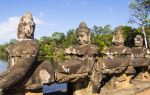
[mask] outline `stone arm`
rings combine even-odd
[[[26,79],[27,73],[31,71],[28,71],[31,69],[32,70],[33,65],[35,65],[38,55],[39,50],[39,46],[37,42],[34,40],[25,40],[27,41],[22,41],[12,45],[11,46],[7,48],[7,51],[9,55],[9,60],[13,60],[14,61],[9,61],[10,66],[7,71],[3,72],[5,73],[0,74],[0,89],[5,89],[13,87],[15,87],[17,84],[25,79]],[[31,72],[30,74],[32,74]],[[12,64],[14,65],[11,65]]]
[[[7,88],[15,86],[17,82],[18,83],[22,79],[25,77],[26,73],[30,68],[31,66],[32,68],[33,63],[35,63],[36,56],[31,56],[33,57],[29,56],[31,57],[24,59],[25,58],[20,58],[20,60],[18,60],[17,64],[11,67],[5,72],[4,71],[5,75],[1,77],[0,82],[0,88],[3,89],[7,89]]]

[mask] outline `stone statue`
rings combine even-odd
[[[103,76],[108,75],[112,76],[112,80],[111,78],[109,82],[108,82],[106,86],[113,88],[121,88],[126,86],[126,87],[130,86],[130,82],[132,77],[131,74],[132,76],[135,72],[134,68],[133,67],[129,65],[131,61],[131,49],[125,46],[124,45],[124,40],[122,32],[123,32],[121,27],[117,28],[113,37],[113,40],[112,41],[114,45],[109,47],[106,52],[105,54],[107,55],[106,58],[102,59],[99,59],[97,63],[98,64],[97,69],[97,71],[101,71],[103,75]]]
[[[74,91],[75,91],[78,89],[83,89],[82,86],[84,85],[79,85],[86,77],[91,76],[91,75],[93,71],[96,60],[97,51],[97,47],[94,45],[90,44],[90,30],[87,26],[85,22],[81,22],[76,30],[77,38],[77,42],[78,44],[74,46],[71,46],[65,50],[66,56],[67,54],[70,58],[71,59],[64,61],[66,62],[62,62],[60,67],[56,70],[56,81],[61,82],[72,82],[74,86]],[[75,92],[74,95],[78,95],[77,92]],[[87,80],[89,80],[88,78]]]
[[[33,39],[34,27],[33,29],[34,26],[35,28],[31,13],[27,13],[21,18],[21,22],[19,24],[18,30],[18,34],[19,42],[8,47],[7,50],[9,57],[9,66],[7,71],[0,75],[1,80],[0,81],[0,88],[5,92],[11,91],[8,89],[14,89],[18,87],[22,88],[25,90],[31,91],[35,91],[36,90],[41,91],[43,85],[46,84],[50,84],[56,82],[74,82],[74,83],[80,80],[80,81],[89,76],[89,74],[92,75],[92,71],[94,70],[94,65],[96,61],[97,49],[95,45],[90,44],[90,30],[84,22],[81,22],[79,26],[76,30],[77,36],[77,40],[78,44],[74,46],[71,46],[65,50],[66,55],[71,57],[69,58],[71,59],[65,61],[61,63],[57,70],[53,70],[51,63],[47,61],[45,61],[41,63],[36,62],[38,54],[38,46],[37,42]],[[11,81],[9,80],[13,78],[12,77],[16,77],[12,80]],[[22,23],[26,23],[27,24],[22,24]],[[19,82],[20,83],[22,84],[20,86]],[[80,84],[78,83],[75,85]],[[90,78],[87,79],[90,80]],[[76,87],[73,88],[76,89]],[[27,23],[30,22],[32,23]],[[11,72],[13,73],[8,73]],[[81,89],[81,84],[80,87]]]
[[[29,80],[25,85],[26,89],[31,91],[40,90],[44,84],[48,84],[49,85],[55,82],[69,82],[72,87],[74,87],[71,89],[75,92],[77,89],[81,89],[83,88],[82,85],[78,85],[86,78],[88,80],[87,82],[91,81],[89,77],[92,76],[92,72],[94,71],[94,67],[96,60],[97,51],[97,47],[94,45],[90,44],[90,30],[84,22],[81,22],[79,26],[76,30],[77,38],[77,45],[72,46],[68,47],[65,51],[66,56],[70,57],[68,58],[70,59],[63,61],[65,62],[58,63],[60,64],[56,70],[53,69],[51,63],[47,61],[43,61],[45,62],[39,64],[36,69],[35,69],[33,74]],[[92,82],[95,80],[91,79]],[[73,95],[77,95],[79,94],[75,94]]]
[[[18,39],[33,39],[34,37],[35,24],[33,20],[32,14],[30,12],[26,12],[21,18],[18,26],[18,34],[17,32]]]
[[[16,88],[21,88],[18,90],[22,90],[21,89],[28,80],[32,74],[32,68],[35,64],[36,67],[36,62],[38,57],[39,47],[39,46],[36,40],[33,39],[34,31],[34,29],[35,25],[33,21],[32,14],[30,13],[24,13],[26,14],[22,17],[18,27],[18,37],[20,40],[16,43],[11,45],[6,49],[8,53],[9,57],[8,56],[8,61],[9,67],[8,65],[8,70],[0,75],[0,89],[3,89],[4,94],[10,95],[11,92],[11,94],[17,90]],[[16,90],[11,90],[14,89]]]
[[[141,35],[137,35],[134,39],[135,48],[134,46],[132,49],[132,59],[131,63],[136,69],[137,73],[139,73],[136,78],[136,79],[145,80],[149,80],[150,78],[150,76],[148,72],[148,68],[150,60],[150,55],[149,57],[150,53],[149,49],[144,48],[143,45],[143,39]]]
[[[70,89],[73,93],[73,95],[86,95],[88,92],[88,95],[98,94],[102,85],[106,84],[105,87],[115,88],[134,87],[131,83],[131,79],[132,79],[136,72],[139,73],[136,77],[143,80],[150,79],[149,72],[150,68],[149,63],[150,65],[150,50],[143,47],[143,38],[139,35],[136,36],[134,40],[135,42],[135,47],[131,48],[124,46],[123,31],[121,27],[116,28],[116,30],[112,40],[113,46],[108,47],[107,51],[101,55],[106,55],[105,57],[97,59],[98,53],[96,45],[90,44],[90,30],[85,22],[81,22],[76,30],[77,44],[73,46],[68,47],[65,51],[65,55],[68,58],[64,62],[58,63],[59,65],[55,71],[52,65],[49,61],[39,62],[37,61],[38,57],[39,50],[39,46],[36,40],[34,40],[34,36],[35,24],[31,13],[27,12],[21,18],[18,27],[18,32],[17,34],[19,39],[17,43],[11,45],[6,49],[8,53],[8,64],[9,62],[8,70],[0,74],[0,90],[6,95],[27,95],[28,92],[42,92],[43,85],[50,85],[55,82],[60,83],[65,82],[69,83]],[[109,80],[105,84],[104,81]]]

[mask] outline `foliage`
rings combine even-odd
[[[66,41],[66,37],[64,33],[56,32],[55,31],[52,35],[52,37],[51,37],[53,41],[54,41],[56,45],[60,45],[64,46]]]
[[[132,0],[129,6],[131,15],[131,18],[129,20],[130,23],[136,23],[142,27],[142,30],[144,37],[145,46],[147,49],[148,45],[147,40],[147,36],[145,30],[145,26],[149,25],[148,24],[148,20],[150,11],[150,7],[147,6],[148,3],[150,3],[146,1],[148,0]]]
[[[148,41],[149,47],[150,49],[150,26],[145,26],[145,33],[146,31]],[[142,27],[140,27],[138,28],[137,29],[138,32],[142,31]]]
[[[140,25],[140,26],[145,25],[147,21],[146,20],[148,19],[149,15],[149,11],[145,6],[145,5],[140,2],[143,1],[144,3],[144,0],[132,0],[129,6],[130,10],[131,19],[130,17],[129,22],[132,23],[136,23]]]
[[[123,33],[125,41],[124,40],[124,45],[129,47],[133,47],[134,45],[134,39],[136,36],[136,35],[140,34],[138,35],[142,35],[141,32],[138,32],[137,29],[133,28],[129,26],[122,26]]]
[[[10,45],[16,43],[18,41],[15,39],[11,39],[8,43],[4,43],[4,45],[0,45],[0,57],[6,57],[7,55],[6,48]]]
[[[39,55],[41,59],[41,57],[45,58],[41,60],[45,60],[47,59],[51,61],[55,61],[57,63],[64,60],[65,59],[64,52],[65,48],[69,47],[69,46],[77,44],[76,35],[75,29],[71,29],[67,31],[66,35],[63,33],[59,32],[55,32],[50,36],[45,36],[41,37],[38,41],[40,45],[40,51]],[[98,47],[100,52],[104,50],[108,47],[112,45],[112,38],[114,31],[115,30],[112,30],[110,25],[100,26],[94,25],[92,29],[91,30],[91,42],[92,44],[96,44]],[[134,42],[134,40],[133,40],[136,35],[140,33],[139,31],[141,31],[141,28],[135,29],[131,28],[133,27],[125,26],[121,26],[124,32],[125,41],[125,45],[131,47],[133,46]],[[4,45],[0,45],[0,54],[6,56],[6,49],[9,45],[18,42],[14,39],[12,39],[12,40]],[[150,31],[149,28],[145,28],[148,35],[150,35]]]
[[[75,45],[77,42],[76,38],[76,34],[75,29],[69,29],[71,30],[67,31],[67,42],[66,47],[68,47],[72,45]]]
[[[100,51],[101,51],[110,46],[112,44],[111,40],[112,42],[112,38],[113,30],[112,30],[110,25],[106,25],[103,27],[94,25],[94,26],[91,32],[91,43],[93,43],[98,45]]]

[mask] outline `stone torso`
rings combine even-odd
[[[106,53],[108,58],[112,59],[115,58],[122,58],[126,57],[127,58],[131,57],[131,49],[125,46],[112,46],[110,47],[109,47],[107,52]]]
[[[135,66],[136,67],[143,66],[147,66],[149,64],[150,60],[149,57],[150,59],[150,53],[149,49],[147,49],[143,47],[133,47],[132,50],[132,60],[131,64]]]
[[[69,57],[69,60],[65,60],[67,61],[60,63],[62,64],[60,68],[61,68],[59,72],[62,72],[72,74],[79,73],[88,72],[92,69],[95,62],[95,58],[97,53],[97,49],[95,45],[88,44],[90,45],[78,45],[72,46],[66,49],[65,51],[66,55],[70,56]]]
[[[132,51],[133,58],[142,58],[146,57],[146,56],[149,52],[149,50],[143,47],[134,47],[133,46]]]
[[[84,60],[84,58],[89,56],[89,57],[97,54],[97,49],[95,45],[90,45],[92,44],[88,45],[78,45],[72,46],[66,49],[65,51],[66,55],[70,55],[71,57],[71,59]]]
[[[36,41],[34,40],[23,40],[25,41],[18,42],[8,47],[6,50],[7,51],[9,56],[8,60],[9,66],[8,68],[16,64],[17,64],[18,60],[22,59],[26,59],[30,57],[37,56],[38,52],[37,54],[39,47]]]

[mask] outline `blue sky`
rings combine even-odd
[[[62,32],[67,33],[65,32],[72,28],[77,28],[79,24],[81,21],[85,21],[91,29],[94,25],[103,26],[107,24],[110,24],[113,28],[119,25],[130,25],[132,24],[128,24],[129,15],[129,11],[128,6],[130,0],[0,0],[0,44],[1,44],[10,40],[16,38],[17,26],[20,16],[22,16],[26,11],[30,11],[33,14],[36,25],[35,38],[39,38],[42,36],[50,36],[54,32]]]

